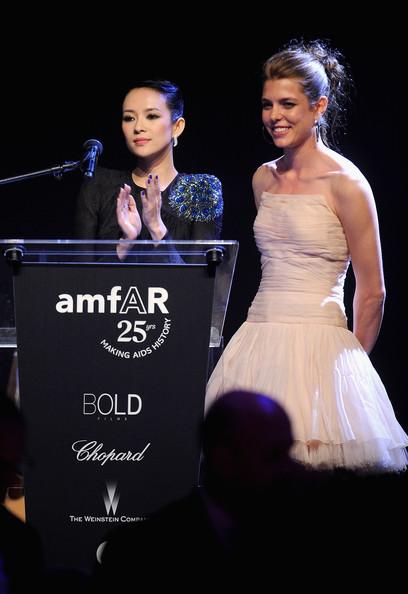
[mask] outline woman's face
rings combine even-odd
[[[153,89],[147,88],[137,88],[130,91],[125,98],[123,105],[122,128],[128,149],[139,158],[147,158],[172,149],[172,141],[175,125],[172,121],[171,113],[166,103],[165,96]]]
[[[276,146],[283,149],[288,148],[294,148],[304,143],[308,138],[315,137],[314,126],[319,114],[317,105],[312,106],[304,93],[299,79],[288,79],[270,79],[265,81],[262,96],[262,118],[263,124],[272,138]]]

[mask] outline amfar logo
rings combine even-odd
[[[56,313],[61,314],[84,314],[84,320],[88,315],[99,314],[112,314],[113,318],[103,319],[104,336],[100,335],[96,337],[98,343],[104,351],[118,358],[125,359],[142,359],[150,355],[163,346],[171,331],[172,320],[168,317],[169,311],[166,305],[169,298],[169,292],[163,287],[145,287],[142,292],[137,286],[131,286],[126,289],[118,285],[112,287],[107,295],[83,293],[72,295],[68,293],[59,294],[55,305]]]
[[[116,515],[116,512],[120,496],[117,490],[117,482],[106,482],[106,492],[103,496],[104,503],[107,515],[109,516],[112,510],[112,515]]]
[[[122,286],[114,286],[106,297],[100,294],[77,294],[75,297],[67,293],[63,293],[58,296],[59,300],[56,304],[56,308],[57,312],[62,314],[71,313],[99,313],[128,314],[130,310],[135,310],[140,314],[154,314],[157,307],[164,314],[169,314],[168,310],[164,304],[168,299],[168,294],[167,290],[161,287],[147,287],[147,308],[136,285],[129,287],[120,309],[118,307],[122,300],[120,293],[122,290]],[[107,306],[106,301],[110,304]]]

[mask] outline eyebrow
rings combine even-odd
[[[157,111],[161,112],[160,108],[146,108],[148,109],[144,110],[146,112]],[[128,112],[135,113],[135,110],[131,109],[124,109],[123,112]]]
[[[294,97],[292,97],[288,96],[290,97],[284,97],[277,100],[279,101],[296,101],[298,100]],[[268,98],[264,97],[262,97],[261,101],[266,102],[271,102],[272,100]]]

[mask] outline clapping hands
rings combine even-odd
[[[129,185],[125,184],[122,188],[121,188],[117,197],[117,208],[116,206],[117,221],[123,233],[123,237],[126,239],[133,240],[137,239],[141,231],[142,226],[142,222],[139,215],[134,198],[131,194],[131,189]]]
[[[154,178],[151,173],[147,180],[146,190],[141,191],[142,213],[142,218],[143,222],[150,232],[152,239],[159,240],[163,238],[167,231],[161,217],[161,209],[162,201],[159,180],[157,174]],[[120,190],[117,199],[117,221],[123,232],[124,238],[130,240],[135,240],[139,236],[142,226],[142,222],[136,206],[135,200],[131,194],[131,187],[126,184]]]

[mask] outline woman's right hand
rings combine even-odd
[[[117,207],[116,209],[117,221],[123,233],[123,239],[136,240],[140,233],[142,226],[142,222],[139,215],[134,198],[131,194],[131,189],[129,185],[126,184],[121,188],[117,197]]]

